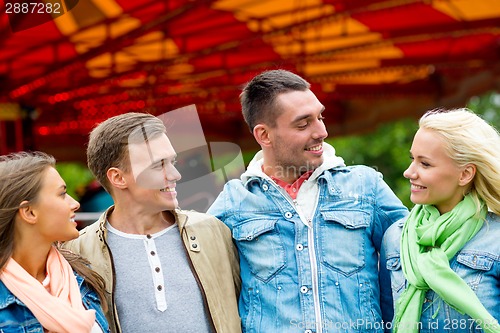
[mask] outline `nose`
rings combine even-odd
[[[317,125],[313,134],[313,139],[318,140],[324,140],[328,135],[325,124],[324,125],[323,121],[318,120],[317,123]]]
[[[416,174],[413,167],[413,162],[412,162],[407,169],[403,172],[403,176],[407,179],[414,179],[416,178]]]
[[[69,195],[68,195],[70,203],[71,210],[73,211],[77,211],[80,207],[80,203],[72,197]]]
[[[182,178],[181,175],[177,169],[173,164],[169,164],[171,165],[164,166],[164,176],[166,181],[170,182],[174,182],[178,181]]]
[[[182,177],[178,170],[177,169],[173,164],[172,167],[173,171],[172,173],[172,177],[173,177],[175,181],[179,181]]]

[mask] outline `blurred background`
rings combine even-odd
[[[85,147],[89,131],[99,122],[117,114],[133,111],[159,115],[189,105],[196,106],[206,142],[228,142],[239,146],[246,164],[258,148],[242,119],[238,97],[243,85],[262,70],[281,68],[291,70],[311,82],[313,92],[326,107],[325,116],[331,142],[348,164],[367,164],[379,170],[401,199],[409,206],[409,186],[402,173],[409,163],[408,152],[418,119],[425,111],[435,108],[469,107],[499,127],[500,99],[500,0],[219,0],[160,0],[52,0],[24,2],[0,0],[0,154],[23,150],[42,150],[55,156],[59,163],[58,167],[71,193],[82,202],[82,209],[91,212],[104,209],[110,202],[85,166]],[[214,172],[214,163],[188,160],[185,166]]]

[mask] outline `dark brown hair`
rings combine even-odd
[[[262,73],[254,77],[244,88],[240,96],[243,116],[251,132],[258,123],[264,123],[274,128],[276,123],[275,121],[281,111],[276,104],[276,98],[279,94],[294,91],[304,91],[310,88],[310,84],[299,76],[291,72],[284,70],[270,70]]]

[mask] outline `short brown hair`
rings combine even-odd
[[[87,150],[87,163],[90,170],[103,187],[108,193],[112,194],[110,185],[107,176],[107,171],[114,166],[126,172],[130,171],[130,164],[128,150],[128,144],[135,134],[140,136],[146,130],[150,139],[167,132],[162,120],[150,114],[130,112],[109,118],[94,128],[90,134]]]
[[[310,84],[299,76],[291,72],[284,70],[270,70],[262,73],[254,77],[244,88],[240,96],[242,111],[245,121],[249,127],[250,131],[260,122],[266,123],[270,126],[274,127],[276,123],[275,121],[280,111],[276,104],[276,98],[279,94],[292,91],[304,91],[310,88]]]

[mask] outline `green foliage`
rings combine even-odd
[[[90,171],[85,164],[81,163],[73,162],[56,162],[56,168],[65,182],[66,182],[67,190],[68,194],[72,196],[74,199],[78,200],[81,196],[85,187],[93,178],[93,176]]]
[[[346,165],[355,165],[360,164],[370,166],[382,173],[385,180],[407,207],[411,207],[412,204],[409,199],[410,191],[409,182],[401,175],[410,163],[409,151],[414,134],[417,128],[416,120],[412,119],[406,119],[400,121],[381,125],[375,132],[360,136],[351,136],[329,139],[328,142],[334,146],[338,155],[344,158]]]
[[[496,127],[497,130],[500,130],[500,93],[491,92],[479,97],[474,97],[470,99],[468,106],[471,110],[481,115],[487,121],[491,124]]]

